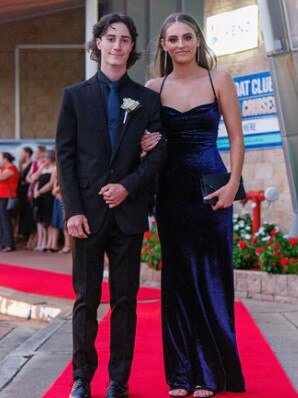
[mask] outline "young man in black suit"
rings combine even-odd
[[[166,155],[164,138],[144,158],[140,158],[140,140],[145,131],[161,131],[159,95],[132,81],[127,74],[127,70],[139,57],[136,48],[137,31],[131,18],[125,15],[110,14],[103,17],[93,28],[93,39],[89,44],[92,58],[100,64],[100,71],[90,79],[65,89],[58,122],[56,142],[59,179],[69,234],[74,237],[73,266],[73,282],[76,298],[73,310],[73,371],[74,383],[70,398],[85,398],[91,396],[90,385],[98,364],[97,353],[94,344],[97,333],[97,310],[100,302],[104,252],[109,256],[111,320],[110,358],[108,367],[110,380],[106,398],[128,397],[128,382],[133,354],[136,323],[136,298],[139,286],[140,255],[143,233],[148,228],[147,205],[147,190],[163,164]]]

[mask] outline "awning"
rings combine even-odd
[[[49,14],[55,12],[62,11],[85,6],[85,1],[83,0],[18,0],[0,0],[0,24],[39,16]]]

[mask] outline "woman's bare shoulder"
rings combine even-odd
[[[225,87],[231,85],[232,82],[233,84],[233,80],[230,74],[227,72],[223,70],[219,70],[218,69],[210,71],[210,72],[212,79],[215,85],[216,86],[220,89],[221,87]]]
[[[151,79],[144,85],[148,88],[159,93],[161,88],[162,83],[164,79],[164,77],[159,77],[161,78],[157,78]]]

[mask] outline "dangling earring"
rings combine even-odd
[[[197,60],[196,60],[198,65],[199,65],[200,59],[199,47],[200,48],[199,46],[197,49],[197,57],[196,55]]]
[[[164,50],[164,70],[166,73],[167,67],[167,51]]]

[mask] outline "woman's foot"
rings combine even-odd
[[[70,253],[71,249],[68,247],[63,247],[59,252],[59,253],[64,254]]]
[[[204,398],[213,397],[214,396],[214,392],[211,390],[205,387],[201,386],[197,386],[196,385],[195,390],[193,394],[193,397],[198,398]]]
[[[39,251],[43,252],[45,249],[45,248],[41,246],[37,246],[32,250],[35,251]]]
[[[47,247],[42,251],[46,252],[50,252],[54,253],[58,251],[58,248]]]
[[[178,389],[173,389],[169,391],[169,395],[172,397],[185,397],[189,394],[188,391],[182,388],[176,388]]]

